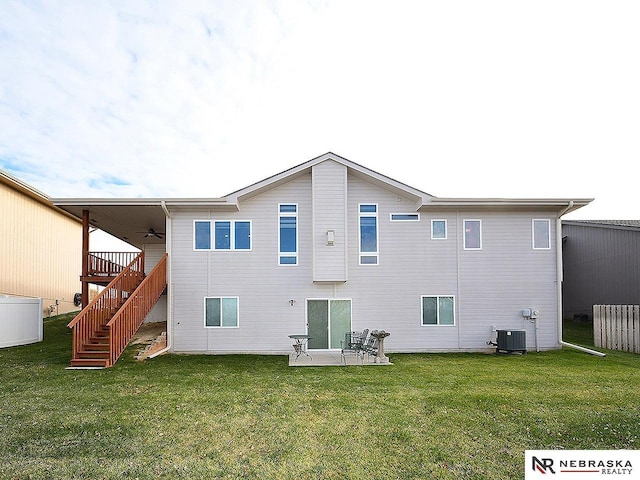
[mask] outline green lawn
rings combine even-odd
[[[335,367],[289,368],[284,356],[201,356],[169,355],[139,363],[132,359],[137,350],[129,348],[113,369],[88,371],[68,370],[71,336],[66,327],[69,317],[62,316],[45,322],[45,342],[0,350],[0,479],[126,478],[201,478],[408,479],[515,479],[524,477],[524,449],[640,449],[640,356],[611,351],[604,359],[571,350],[523,355],[444,354],[392,355],[393,367]]]

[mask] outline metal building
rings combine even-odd
[[[53,205],[47,196],[20,180],[0,170],[0,296],[13,296],[43,298],[43,316],[60,314],[79,309],[74,303],[74,294],[80,291],[81,238],[82,226],[80,221],[68,213]]]
[[[577,221],[563,220],[562,225],[564,276],[563,283],[563,318],[591,319],[593,304],[640,304],[640,220],[587,220]]]

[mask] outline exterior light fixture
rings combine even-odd
[[[327,233],[327,245],[329,246],[333,246],[335,242],[335,231],[333,230],[328,230]]]

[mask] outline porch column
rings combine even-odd
[[[89,302],[89,286],[88,282],[84,280],[88,275],[88,265],[89,243],[89,210],[83,210],[82,215],[82,286],[81,299],[83,308],[87,306]]]

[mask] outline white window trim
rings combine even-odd
[[[239,296],[232,296],[224,295],[216,296],[210,295],[204,297],[203,304],[203,324],[206,329],[236,329],[240,327],[240,307]],[[222,307],[222,300],[231,298],[236,299],[236,304],[237,308],[236,311],[237,317],[237,321],[235,326],[226,326],[222,325],[222,315],[220,320],[221,324],[220,326],[213,326],[207,325],[206,321],[206,303],[207,299],[220,299]]]
[[[193,251],[202,252],[220,251],[221,252],[227,251],[246,252],[252,251],[253,247],[253,229],[252,220],[242,219],[197,219],[193,221]],[[230,249],[215,248],[216,240],[215,222],[230,222]],[[235,249],[235,223],[249,223],[249,231],[250,249]],[[208,249],[196,248],[196,238],[195,229],[196,223],[209,223],[210,229],[210,245]]]
[[[531,227],[532,227],[531,233],[532,243],[532,248],[535,250],[551,250],[551,223],[550,219],[543,219],[540,218],[536,219],[532,219]],[[548,247],[535,247],[535,222],[546,222],[548,227],[547,229],[548,235],[547,242],[548,240]]]
[[[377,266],[380,264],[379,251],[379,207],[377,203],[362,202],[358,204],[358,227],[359,265],[367,267],[372,266]],[[361,226],[360,219],[363,217],[376,217],[376,248],[375,252],[362,252],[362,244]],[[376,212],[361,212],[361,205],[371,205],[375,206]],[[362,256],[367,257],[376,257],[376,263],[362,263]]]
[[[431,239],[434,240],[446,240],[448,236],[448,227],[447,220],[445,219],[432,219],[431,222]],[[443,237],[435,237],[433,236],[434,228],[434,222],[444,222],[445,228],[445,236]]]
[[[420,321],[422,327],[442,327],[440,328],[454,327],[457,325],[456,306],[456,299],[455,295],[421,295],[420,300]],[[423,298],[436,298],[438,302],[436,302],[438,310],[437,317],[438,323],[440,319],[439,307],[440,308],[439,302],[439,298],[443,297],[449,297],[453,299],[453,324],[449,325],[443,325],[439,323],[433,324],[425,324],[423,316],[424,315],[423,308]]]
[[[298,211],[299,213],[298,203],[292,202],[283,202],[278,204],[278,217],[277,222],[278,240],[277,238],[278,246],[278,266],[285,267],[297,267],[299,264],[299,222]],[[281,217],[296,217],[296,239],[295,252],[281,252],[280,249],[280,235],[281,231],[280,226],[280,221]],[[294,264],[285,264],[281,263],[281,257],[295,257],[296,261]],[[291,205],[295,206],[296,210],[295,212],[281,212],[280,208],[285,205]]]
[[[463,250],[475,251],[482,250],[483,248],[482,219],[463,219]],[[466,242],[466,222],[479,222],[479,247],[467,247]]]
[[[420,220],[420,213],[413,212],[409,213],[403,213],[398,212],[394,213],[390,213],[389,216],[391,222],[419,222]],[[398,215],[404,215],[414,217],[416,218],[410,218],[394,219],[393,217]]]

